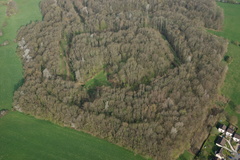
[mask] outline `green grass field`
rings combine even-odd
[[[231,4],[227,3],[218,3],[218,4],[222,9],[223,7],[224,13],[224,26],[223,31],[219,32],[214,32],[215,35],[221,36],[230,40],[236,40],[240,41],[240,22],[239,17],[240,19],[240,5]]]
[[[232,44],[229,44],[227,55],[231,56],[233,59],[232,63],[231,63],[227,66],[229,67],[228,71],[222,91],[224,94],[225,95],[231,99],[235,105],[240,105],[240,68],[240,47]],[[240,7],[239,8],[240,10]]]
[[[22,66],[20,61],[15,52],[17,45],[14,41],[17,34],[17,30],[22,26],[25,25],[31,21],[40,20],[41,16],[39,8],[39,0],[16,0],[18,8],[18,13],[10,17],[6,17],[6,10],[7,6],[3,5],[3,2],[7,2],[7,0],[0,0],[0,28],[3,32],[3,36],[0,37],[0,44],[7,40],[11,43],[6,46],[0,46],[0,103],[0,109],[10,109],[12,106],[12,97],[17,84],[21,81],[22,77]]]
[[[223,31],[219,32],[212,32],[217,35],[225,38],[229,40],[229,43],[227,55],[232,57],[233,61],[228,65],[229,68],[226,77],[222,91],[223,94],[231,99],[235,105],[240,105],[240,53],[240,46],[235,45],[230,42],[235,41],[236,41],[240,42],[240,5],[229,4],[225,3],[218,3],[219,6],[224,9],[224,14],[225,18]]]
[[[191,153],[187,151],[185,151],[182,155],[181,154],[177,160],[192,160],[194,157],[195,156]]]
[[[225,95],[231,99],[235,104],[236,105],[240,105],[240,54],[240,47],[232,44],[230,43],[228,49],[227,55],[231,56],[233,58],[233,62],[228,66],[229,68],[222,91]],[[223,3],[219,3],[218,2],[219,6],[223,8],[225,13],[224,12],[225,17],[224,28],[223,32],[221,32],[215,33],[218,35],[228,39],[230,42],[232,41],[236,41],[240,42],[240,5],[227,4]]]
[[[112,144],[104,140],[99,139],[92,136],[88,134],[70,129],[61,127],[53,124],[47,121],[42,120],[38,120],[32,117],[23,114],[18,112],[11,112],[0,120],[0,160],[143,160],[144,158],[129,151],[125,149]]]
[[[107,79],[106,73],[105,73],[102,71],[100,72],[95,76],[93,78],[86,82],[85,87],[87,88],[91,88],[89,89],[94,88],[97,86],[110,85],[110,84]]]

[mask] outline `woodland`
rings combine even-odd
[[[40,4],[43,20],[38,22],[33,22],[21,28],[17,36],[18,46],[17,52],[23,63],[24,75],[23,85],[14,93],[14,109],[65,126],[86,132],[151,158],[156,159],[175,159],[188,148],[194,153],[198,152],[203,141],[207,136],[209,131],[223,110],[214,104],[219,88],[223,81],[227,70],[226,64],[222,61],[227,49],[227,41],[209,33],[205,29],[221,30],[224,18],[222,9],[216,5],[215,0],[95,0],[43,0]],[[100,73],[106,77],[107,83],[98,83],[95,77]],[[93,85],[85,85],[90,81],[94,81]]]

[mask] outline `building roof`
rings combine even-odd
[[[223,157],[223,148],[221,148],[217,151],[216,155],[217,154],[222,157]]]
[[[226,130],[227,126],[226,128],[226,125],[220,124],[219,127],[220,129],[225,130]]]
[[[218,137],[218,140],[217,138],[216,143],[222,146],[224,146],[226,144],[226,140],[224,138],[220,137]]]
[[[234,138],[240,139],[240,135],[236,133],[234,134]]]
[[[223,150],[223,148],[220,148],[217,152],[218,154],[222,154]]]
[[[234,133],[234,129],[233,129],[229,127],[226,132],[228,132],[233,134]]]

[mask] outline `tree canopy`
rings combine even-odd
[[[216,119],[215,108],[211,103],[217,95],[217,91],[227,69],[222,60],[227,48],[227,42],[221,38],[217,37],[206,32],[204,28],[221,29],[223,21],[223,12],[216,4],[214,0],[127,0],[44,0],[40,5],[43,17],[42,22],[35,22],[21,28],[18,35],[18,53],[22,60],[24,71],[24,84],[14,94],[14,105],[17,110],[67,126],[85,131],[114,143],[135,151],[144,155],[148,155],[156,159],[175,159],[186,149],[190,149],[196,153],[208,131],[208,126],[214,123]],[[93,88],[85,87],[85,84],[100,72],[104,72],[110,85],[100,85]]]

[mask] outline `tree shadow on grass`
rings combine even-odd
[[[13,93],[19,89],[23,84],[24,82],[24,78],[22,78],[14,85],[14,89]]]
[[[234,111],[236,108],[236,106],[234,102],[233,101],[229,101],[228,104],[230,108],[230,109]]]
[[[90,97],[90,99],[95,99],[96,95],[97,97],[98,87],[99,87],[103,85],[104,84],[100,83],[102,82],[96,79],[94,79],[92,85],[91,84],[88,88],[88,93]]]

